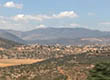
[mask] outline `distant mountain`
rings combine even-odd
[[[0,35],[1,36],[3,37],[4,38],[11,40],[22,42],[24,42],[21,40],[24,40],[30,43],[34,43],[47,44],[67,44],[65,45],[70,44],[89,44],[87,43],[91,44],[98,43],[102,44],[108,42],[110,42],[110,32],[104,32],[96,30],[92,30],[83,28],[41,28],[37,29],[29,31],[24,32],[11,30],[5,30],[8,34],[8,35],[12,34],[11,35],[10,37],[7,37],[7,35],[3,36],[4,34],[3,32],[2,35]],[[107,39],[108,41],[105,40]],[[15,38],[12,38],[13,37]],[[90,39],[87,39],[88,38]],[[17,40],[14,40],[15,39]],[[101,40],[98,40],[99,39]]]
[[[22,45],[13,41],[8,40],[6,39],[0,38],[0,48],[10,48],[20,45]]]
[[[20,31],[12,30],[5,30],[5,31],[14,35],[15,35],[20,38],[20,36],[21,38],[24,32]]]
[[[90,43],[89,39],[88,41],[86,40],[80,40],[83,38],[110,38],[110,32],[103,32],[96,30],[91,30],[83,28],[46,28],[44,29],[38,29],[30,31],[24,32],[21,37],[22,39],[28,41],[32,43],[48,44],[57,44],[55,43],[64,44],[76,44],[80,43],[78,44],[85,43]],[[100,42],[99,41],[95,41],[96,42]],[[93,42],[91,43],[94,43],[94,41]]]
[[[103,32],[96,30],[92,30],[81,28],[46,28],[44,29],[38,29],[30,31],[25,32],[23,35],[23,39],[26,40],[37,40],[35,39],[40,40],[48,40],[53,39],[66,38],[70,38],[74,39],[78,38],[91,37],[97,37],[110,36],[110,33],[108,32]]]
[[[5,39],[9,40],[20,43],[24,43],[26,42],[17,36],[11,33],[13,31],[9,32],[6,30],[0,30],[0,37]]]

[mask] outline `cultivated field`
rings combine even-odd
[[[26,64],[30,64],[38,62],[43,61],[43,59],[0,59],[0,67],[15,66],[16,65]]]

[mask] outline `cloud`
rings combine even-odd
[[[22,20],[26,21],[31,20],[41,21],[45,19],[50,19],[50,17],[45,15],[29,15],[19,14],[13,17],[12,18],[16,21]]]
[[[58,14],[50,14],[52,15],[44,14],[38,14],[32,15],[22,14],[18,14],[14,16],[0,16],[0,26],[1,26],[0,28],[3,29],[9,29],[20,30],[24,31],[29,30],[41,28],[54,27],[59,28],[63,27],[64,28],[68,27],[69,28],[71,27],[72,28],[76,26],[76,27],[80,25],[79,24],[71,23],[71,21],[70,22],[66,22],[65,19],[68,20],[70,19],[71,20],[71,17],[73,19],[79,16],[77,15],[78,16],[73,15],[73,11],[69,13],[69,11],[67,12],[66,10],[65,12],[61,12]]]
[[[103,22],[101,23],[99,24],[101,25],[110,25],[110,22]]]
[[[92,12],[90,12],[89,11],[88,16],[95,16],[96,14]]]
[[[0,20],[0,24],[5,24],[8,23],[4,20]]]
[[[24,14],[19,14],[13,17],[15,20],[20,20],[24,19]]]
[[[62,12],[58,14],[46,15],[45,14],[43,15],[40,14],[39,16],[39,14],[35,15],[31,15],[19,14],[13,17],[13,19],[17,21],[22,20],[26,20],[26,21],[30,20],[34,20],[41,21],[49,19],[56,19],[69,18],[77,18],[79,16],[73,11],[64,11],[66,12]]]
[[[6,17],[0,16],[0,29],[7,29],[20,30],[20,31],[23,30],[21,31],[30,30],[33,28],[32,24],[28,23],[25,23],[21,21],[17,22],[13,20],[9,17]]]
[[[2,6],[9,8],[13,8],[22,9],[23,8],[23,4],[19,4],[15,3],[12,1],[8,2],[7,2]]]
[[[80,24],[73,23],[69,25],[72,27],[80,27]]]
[[[66,12],[62,12],[56,15],[55,13],[52,17],[55,18],[65,18],[66,17],[71,18],[75,18],[79,16],[73,11],[64,11]]]
[[[47,28],[47,26],[43,24],[39,24],[41,25],[36,26],[36,29],[43,28]]]

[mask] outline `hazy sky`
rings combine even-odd
[[[88,28],[93,29],[97,29],[106,31],[110,31],[110,0],[0,0],[0,29],[6,29],[23,30],[23,31],[40,28],[54,27],[58,27],[58,28],[62,27],[66,28],[71,27],[71,28],[78,27]]]

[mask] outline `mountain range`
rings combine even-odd
[[[30,31],[26,31],[22,32],[24,31],[7,30],[0,30],[0,37],[6,39],[14,41],[20,43],[31,44],[35,43],[34,44],[36,43],[43,44],[61,44],[65,45],[74,44],[74,45],[81,44],[89,44],[87,43],[92,44],[97,43],[101,44],[110,42],[110,32],[100,31],[96,30],[92,30],[83,28],[38,28],[40,29],[35,29]]]

